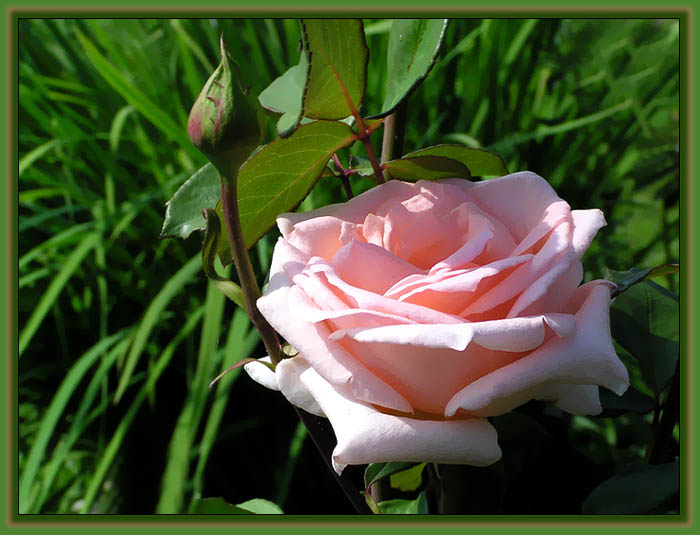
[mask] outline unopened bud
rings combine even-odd
[[[224,176],[233,177],[237,174],[238,169],[252,151],[262,142],[265,132],[265,118],[257,99],[247,91],[243,90],[240,83],[237,69],[227,50],[222,36],[220,41],[222,58],[220,64],[206,83],[191,110],[188,121],[188,134],[194,145],[204,153]]]

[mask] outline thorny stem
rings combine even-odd
[[[276,333],[257,308],[256,301],[260,296],[260,292],[244,239],[239,217],[236,189],[236,181],[224,176],[221,182],[221,196],[225,227],[237,273],[244,296],[248,315],[260,334],[262,340],[274,366],[280,362],[280,345]]]

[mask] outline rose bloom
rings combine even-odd
[[[269,286],[257,306],[270,323],[299,353],[279,363],[274,372],[258,362],[245,365],[250,376],[267,387],[280,390],[292,404],[330,420],[338,440],[332,459],[337,473],[350,464],[396,461],[419,461],[486,466],[501,458],[496,432],[485,417],[501,415],[532,399],[549,400],[570,414],[589,415],[601,412],[598,384],[622,395],[629,383],[627,371],[614,351],[609,326],[610,281],[597,280],[581,285],[583,271],[580,259],[605,221],[601,210],[571,210],[544,179],[528,171],[480,182],[457,179],[411,183],[392,180],[347,202],[308,212],[281,215],[277,221],[282,234],[274,250]]]

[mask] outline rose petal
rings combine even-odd
[[[590,245],[593,239],[599,230],[607,224],[601,210],[597,209],[592,209],[588,210],[575,210],[571,212],[574,226],[572,244],[575,251],[579,258],[581,258]]]
[[[243,367],[247,374],[256,382],[269,389],[276,391],[280,391],[280,387],[274,370],[273,372],[268,365],[264,364],[260,361],[271,363],[271,357],[267,356],[252,362],[247,363]]]
[[[502,222],[508,228],[516,243],[521,241],[527,234],[540,220],[543,213],[548,206],[561,200],[546,180],[532,172],[520,172],[498,178],[477,182],[456,179],[443,181],[459,186],[467,193],[468,197],[485,211],[494,219]]]
[[[285,359],[278,363],[275,371],[279,388],[290,403],[305,410],[310,413],[322,417],[326,416],[308,388],[299,379],[299,374],[309,367],[302,357],[298,356],[293,358]]]
[[[312,324],[299,318],[294,312],[298,302],[290,292],[292,283],[284,272],[278,272],[271,279],[266,292],[257,302],[259,310],[273,327],[302,354],[326,380],[337,385],[349,384],[359,399],[382,406],[409,413],[413,410],[409,402],[391,387],[369,371],[354,357],[335,341],[329,339],[330,333],[327,327],[321,324]]]
[[[567,338],[555,338],[532,353],[477,380],[460,391],[448,403],[444,414],[449,417],[461,409],[484,416],[491,416],[505,413],[535,397],[543,384],[555,382],[604,386],[620,395],[626,390],[629,384],[629,378],[626,369],[615,353],[610,335],[609,316],[610,288],[606,281],[593,281],[577,289],[571,300],[575,304],[582,302],[576,313],[576,330]]]
[[[599,389],[597,385],[585,385],[554,383],[544,385],[538,389],[538,393],[535,399],[550,401],[554,402],[556,406],[565,411],[577,415],[596,415],[601,413],[602,409],[599,398]]]
[[[545,272],[551,269],[554,263],[565,261],[567,268],[570,262],[565,253],[572,251],[571,242],[571,223],[567,219],[558,225],[550,234],[543,246],[529,261],[518,268],[494,287],[482,294],[475,300],[466,306],[458,315],[467,319],[469,315],[483,313],[513,298],[531,286],[535,280]]]
[[[371,328],[341,329],[331,335],[332,340],[348,337],[358,342],[370,344],[377,343],[392,344],[398,346],[413,346],[431,348],[446,348],[463,352],[472,341],[484,347],[500,351],[519,352],[531,350],[541,344],[544,338],[544,322],[546,315],[533,317],[526,317],[460,324],[404,325],[394,325]],[[556,328],[562,324],[561,317],[565,314],[559,314],[549,320]]]
[[[402,279],[408,276],[423,273],[419,269],[395,256],[388,251],[378,246],[353,240],[339,249],[333,258],[332,264],[337,274],[347,283],[371,292],[382,294],[389,288]]]
[[[419,323],[462,323],[463,320],[455,316],[425,307],[401,302],[348,284],[340,278],[330,264],[323,262],[317,262],[309,265],[307,269],[310,273],[323,274],[327,283],[348,301],[350,308],[356,308],[374,310],[400,316]]]
[[[309,367],[303,368],[303,362],[295,363],[294,370],[298,379],[308,389],[332,424],[337,440],[332,459],[335,470],[340,474],[347,465],[366,464],[376,462],[400,461],[409,462],[434,462],[448,464],[468,464],[476,466],[487,466],[499,460],[501,455],[495,430],[485,419],[437,420],[423,420],[385,414],[368,405],[357,402],[339,388],[335,388]],[[289,380],[294,383],[290,373]]]

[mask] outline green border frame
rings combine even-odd
[[[696,265],[697,249],[696,217],[692,208],[698,205],[698,191],[693,185],[694,168],[693,153],[699,147],[692,135],[699,122],[693,107],[692,88],[696,86],[694,64],[696,20],[692,6],[679,4],[660,6],[651,0],[618,0],[613,4],[605,0],[591,0],[588,5],[563,8],[557,0],[539,0],[534,6],[515,1],[490,0],[487,6],[466,6],[458,0],[447,0],[428,8],[401,0],[386,0],[379,6],[371,0],[358,0],[340,7],[327,8],[327,0],[308,0],[293,8],[281,0],[258,0],[253,7],[242,0],[210,0],[202,7],[190,7],[180,0],[150,0],[147,7],[137,0],[126,0],[118,7],[95,8],[91,0],[74,0],[67,6],[59,6],[53,2],[24,1],[22,6],[3,2],[2,26],[5,37],[5,48],[2,91],[7,119],[1,135],[6,165],[6,182],[0,193],[5,209],[4,232],[0,232],[0,249],[3,254],[0,270],[5,301],[0,313],[4,327],[5,385],[2,407],[5,419],[0,446],[4,463],[4,483],[1,488],[2,514],[0,532],[44,533],[48,531],[71,533],[106,529],[111,533],[126,533],[136,528],[158,533],[198,532],[203,528],[210,532],[272,532],[303,533],[332,529],[337,533],[353,533],[358,529],[400,533],[430,530],[442,533],[461,533],[467,530],[536,534],[553,531],[636,533],[646,531],[653,533],[694,529],[697,500],[695,493],[698,471],[692,452],[697,430],[693,424],[694,397],[691,384],[700,384],[699,367],[693,365],[695,320],[692,311],[700,292],[692,277]],[[16,391],[17,335],[17,256],[18,252],[17,177],[17,20],[21,17],[173,18],[226,17],[296,17],[303,13],[321,16],[424,17],[440,16],[494,18],[676,18],[680,19],[681,237],[681,317],[682,329],[681,350],[682,366],[681,417],[683,422],[681,450],[684,468],[681,473],[681,514],[677,516],[513,516],[396,517],[305,516],[241,518],[209,516],[167,515],[80,517],[76,515],[17,515],[17,404]]]

